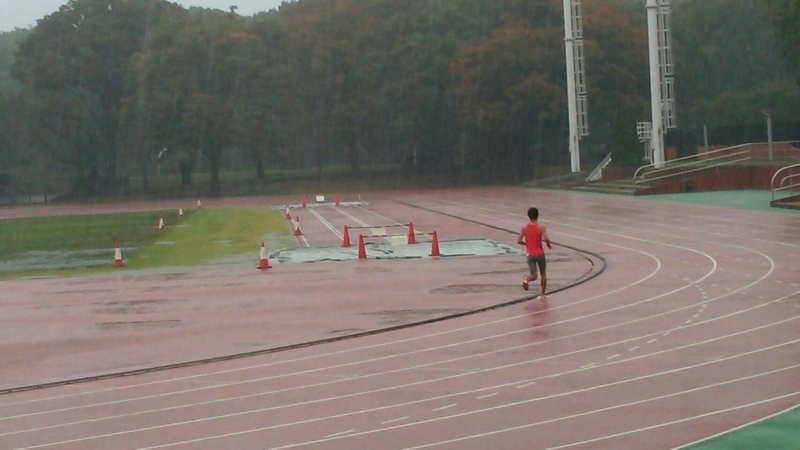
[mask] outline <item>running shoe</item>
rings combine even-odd
[[[527,279],[523,279],[522,284],[523,289],[527,291],[529,288],[528,281]]]

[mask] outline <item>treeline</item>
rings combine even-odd
[[[175,167],[186,186],[201,168],[210,172],[210,191],[219,192],[222,168],[251,168],[254,179],[263,179],[269,169],[316,168],[345,163],[354,177],[368,166],[401,166],[405,173],[490,182],[509,182],[531,178],[537,166],[569,164],[562,0],[302,0],[284,3],[279,10],[244,18],[232,10],[187,9],[163,0],[72,0],[31,29],[0,34],[0,192],[15,179],[68,173],[75,195],[95,195],[115,191],[127,177],[138,177],[145,191],[158,164]],[[764,107],[786,121],[800,118],[800,93],[796,67],[788,63],[794,50],[788,33],[776,39],[776,29],[775,0],[686,0],[672,2],[680,127],[750,124],[760,120]],[[615,128],[635,132],[635,123],[614,127],[617,116],[649,121],[649,81],[645,8],[640,0],[582,2],[591,135],[582,142],[585,163],[603,159]]]

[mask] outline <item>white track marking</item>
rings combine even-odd
[[[389,424],[398,422],[403,421],[409,419],[409,417],[407,416],[389,420],[382,422],[382,424]]]
[[[236,397],[232,397],[221,400],[216,400],[162,409],[157,411],[176,409],[191,406],[196,406],[204,404],[216,403],[224,401],[231,401],[246,398],[250,398],[275,393],[321,386],[381,375],[426,367],[443,363],[459,361],[476,357],[538,345],[558,340],[565,339],[588,334],[606,329],[610,329],[660,316],[695,306],[696,305],[690,305],[673,310],[661,313],[645,318],[634,319],[630,321],[609,326],[598,329],[585,331],[568,336],[564,336],[551,340],[488,352],[480,355],[472,355],[409,368],[405,368],[387,372],[342,380],[337,380],[302,386],[293,388]],[[92,405],[85,405],[57,410],[52,410],[9,417],[10,418],[34,416],[56,412],[69,411],[86,408],[146,399],[153,398],[160,398],[186,392],[204,390],[213,387],[195,388],[196,389],[163,394],[143,396],[136,398],[96,404]],[[743,313],[763,307],[774,302],[764,304],[724,316],[722,316],[692,325],[695,326]],[[644,336],[640,336],[622,341],[598,347],[594,347],[588,350],[603,348],[608,346],[638,340],[650,336],[654,336],[664,331],[658,331]],[[458,343],[436,348],[435,349],[445,348],[479,341],[486,340],[482,338],[471,341]],[[235,384],[241,384],[264,380],[262,379],[243,381]],[[324,369],[313,369],[313,370],[295,373],[298,374],[312,372]],[[495,336],[505,336],[518,333],[525,330],[514,332]],[[266,377],[266,379],[271,379],[283,377],[289,375],[280,375],[272,377]],[[359,362],[345,364],[345,366],[364,363],[366,361],[357,361]],[[119,417],[118,416],[91,420],[96,421]],[[130,414],[125,416],[142,414],[143,412]],[[325,369],[336,368],[341,366],[326,367]],[[568,322],[575,319],[569,319],[562,322]],[[727,296],[729,294],[723,294],[720,298]],[[404,355],[420,352],[416,351]],[[425,349],[424,351],[429,351],[433,349]],[[390,357],[395,357],[400,355],[393,355]],[[386,359],[387,357],[377,359]],[[57,427],[66,425],[57,425]]]
[[[437,338],[445,335],[489,326],[528,317],[528,313],[482,323],[419,336],[355,348],[269,363],[255,365],[239,368],[216,371],[198,375],[193,375],[131,385],[63,395],[0,405],[0,407],[18,405],[108,392],[131,389],[165,383],[184,381],[208,376],[225,374],[279,365],[288,363],[304,361],[326,357],[332,357],[355,352],[411,342],[428,338]],[[650,257],[656,262],[656,268],[644,277],[636,281],[612,290],[570,304],[560,305],[550,309],[555,310],[589,302],[612,295],[643,283],[657,274],[661,267],[659,259],[648,253],[611,244],[607,244],[612,247],[637,252]],[[216,388],[216,386],[206,387],[177,391],[171,395],[194,392]],[[590,315],[577,317],[570,320],[578,320],[600,314],[605,311],[601,311]],[[298,372],[281,376],[303,374],[307,372]],[[340,366],[329,366],[320,370],[335,368]],[[1,421],[14,417],[0,417]],[[563,322],[557,322],[550,325],[557,325]],[[612,311],[619,308],[615,308],[604,312]],[[57,412],[60,410],[39,413]],[[705,275],[710,276],[713,271]],[[672,312],[681,311],[681,308]],[[712,258],[712,263],[716,262]],[[501,337],[506,335],[497,335]]]
[[[762,298],[763,298],[763,296],[759,296]],[[705,306],[705,305],[704,304],[704,306]],[[796,306],[796,305],[795,304],[795,306]]]
[[[430,411],[435,412],[436,412],[452,408],[453,407],[457,406],[457,404],[451,404],[437,408],[435,408]]]
[[[793,393],[749,403],[744,405],[737,406],[697,415],[637,429],[593,439],[555,447],[551,447],[545,450],[556,450],[593,443],[618,437],[628,436],[632,434],[643,432],[678,424],[697,420],[713,416],[756,406],[800,395],[800,391]]]
[[[728,385],[790,370],[800,368],[800,364],[785,367],[727,381],[714,383],[695,388],[682,390],[675,392],[645,399],[616,405],[538,422],[458,438],[441,441],[424,445],[406,448],[406,450],[413,450],[447,444],[534,427],[547,424],[614,410],[664,399],[693,393],[712,388]],[[452,415],[424,420],[381,429],[366,431],[347,436],[353,437],[378,433],[393,429],[403,428],[484,413],[536,402],[545,399],[564,396],[559,393],[553,396],[524,400]],[[269,450],[280,450],[326,442],[326,439],[317,440],[269,448]],[[799,395],[800,391],[778,397],[783,398]],[[598,387],[594,387],[579,391],[593,390]],[[149,447],[141,450],[150,450],[157,447]]]
[[[680,450],[695,446],[695,445],[715,439],[719,437],[724,436],[739,430],[774,418],[798,408],[798,406],[794,406],[770,415],[733,428],[717,434],[701,439],[700,440],[673,448],[672,450]]]
[[[343,239],[343,233],[339,232],[335,227],[333,227],[331,223],[324,218],[317,212],[312,209],[308,210],[326,227],[339,239]]]
[[[442,377],[435,380],[429,380],[322,399],[308,401],[293,405],[282,405],[174,423],[104,434],[16,449],[14,450],[25,450],[86,441],[102,438],[126,435],[138,432],[169,428],[175,426],[202,423],[208,421],[276,410],[292,406],[314,404],[332,400],[337,400],[425,384],[432,382],[459,378],[556,358],[579,353],[587,350],[580,350],[559,355],[499,366],[474,372]],[[314,419],[307,419],[301,421],[193,440],[172,443],[139,449],[148,450],[182,444],[192,443],[296,425],[307,424],[317,421],[385,410],[392,408],[476,393],[516,385],[518,381],[485,387],[465,392],[443,395],[415,401],[346,413]],[[798,343],[800,339],[772,346],[679,368],[591,387],[523,402],[537,401],[614,386],[629,382],[642,380],[726,361]],[[736,332],[723,336],[613,362],[599,367],[606,367],[699,346],[761,330],[799,319],[799,316],[770,324]],[[544,376],[540,379],[581,372],[597,368],[597,367],[573,370],[554,375]],[[617,344],[614,343],[596,347],[601,348]],[[101,419],[80,422],[95,422]],[[48,429],[56,427],[45,427],[41,429]],[[524,380],[529,382],[534,380]]]

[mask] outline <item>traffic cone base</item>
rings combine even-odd
[[[361,259],[366,259],[367,257],[364,241],[363,235],[359,235],[358,250],[358,258]]]
[[[440,252],[439,245],[438,236],[436,231],[434,231],[433,234],[432,241],[432,245],[431,252],[430,256],[440,256]]]
[[[349,235],[349,231],[347,226],[345,226],[344,229],[343,234],[343,238],[342,247],[350,247],[351,243]]]

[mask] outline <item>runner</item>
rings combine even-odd
[[[536,281],[538,273],[536,272],[541,272],[541,292],[540,297],[546,300],[546,287],[547,283],[546,270],[546,258],[542,242],[546,243],[548,249],[552,249],[551,243],[547,234],[546,228],[538,223],[539,211],[535,206],[528,209],[527,215],[530,221],[522,228],[518,237],[518,244],[526,246],[527,260],[530,274],[523,278],[522,286],[524,290],[528,291],[530,282]]]

